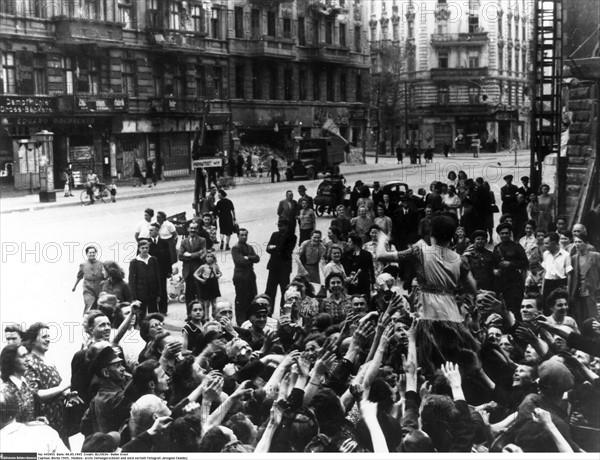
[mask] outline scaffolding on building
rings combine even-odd
[[[539,187],[542,175],[542,164],[545,157],[553,153],[557,153],[557,184],[556,197],[564,196],[564,176],[561,180],[561,164],[566,158],[561,159],[560,153],[562,118],[562,99],[561,95],[562,73],[562,0],[535,0],[533,43],[532,49],[533,55],[533,67],[532,92],[533,100],[531,116],[531,167],[530,174],[532,186],[534,190]]]

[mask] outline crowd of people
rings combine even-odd
[[[537,195],[524,179],[520,189],[506,175],[499,209],[490,186],[482,178],[470,179],[462,171],[430,186],[430,192],[389,197],[376,182],[371,190],[359,180],[336,211],[325,236],[316,226],[313,200],[302,185],[298,202],[290,189],[277,208],[277,230],[267,239],[267,279],[259,283],[254,268],[262,259],[249,241],[249,230],[238,225],[233,204],[224,190],[212,189],[182,237],[163,212],[148,208],[134,232],[139,254],[129,264],[128,277],[116,261],[98,261],[96,247],[88,247],[73,290],[83,281],[83,323],[88,339],[72,358],[70,381],[44,360],[51,343],[48,324],[34,323],[24,330],[13,324],[4,329],[6,343],[0,354],[0,444],[5,452],[322,452],[344,453],[433,452],[600,452],[600,259],[597,236],[579,222],[567,229],[567,218],[555,215],[547,185]],[[186,321],[179,336],[163,328],[168,309],[167,281],[180,270],[185,285]],[[219,284],[223,274],[214,251],[231,251],[235,300],[221,296]],[[80,433],[85,438],[81,446],[73,445],[73,435]],[[500,223],[495,226],[494,212],[501,212]]]

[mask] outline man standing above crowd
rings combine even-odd
[[[300,196],[299,200],[303,199],[307,200],[307,204],[309,209],[314,209],[314,203],[313,198],[309,196],[306,192],[307,188],[303,185],[298,186],[298,192]]]
[[[472,243],[462,255],[467,258],[471,272],[477,283],[478,290],[494,291],[494,260],[492,252],[486,249],[487,239],[487,232],[483,230],[475,230],[472,235],[473,245]]]
[[[274,304],[278,286],[280,287],[281,297],[281,305],[283,305],[283,295],[290,280],[290,275],[292,271],[292,254],[296,244],[297,239],[294,234],[292,225],[289,220],[280,217],[278,224],[278,231],[273,233],[270,238],[267,247],[267,251],[271,256],[267,265],[267,269],[269,272],[265,292]],[[287,193],[292,195],[292,192]]]
[[[137,224],[135,231],[134,238],[136,242],[144,238],[148,238],[149,236],[150,225],[152,224],[152,220],[154,216],[154,210],[150,208],[146,208],[144,212],[144,219]]]
[[[197,283],[194,277],[194,273],[201,265],[206,254],[207,243],[205,238],[198,236],[199,223],[191,222],[188,228],[189,236],[182,240],[179,250],[179,260],[183,261],[182,271],[182,275],[185,281],[186,290],[185,295],[187,316],[189,316],[191,307],[191,301],[198,299]]]
[[[559,238],[559,233],[550,233],[545,236],[544,243],[545,251],[543,255],[542,267],[544,268],[545,272],[542,284],[542,296],[545,301],[550,293],[558,288],[563,288],[567,286],[567,276],[572,269],[571,260],[569,253],[560,247]],[[545,313],[548,313],[549,307],[545,306]]]
[[[501,189],[501,194],[502,206],[501,208],[502,214],[513,214],[517,203],[517,199],[518,187],[512,183],[513,179],[513,175],[508,174],[503,178],[506,183]]]
[[[500,238],[500,243],[495,246],[493,251],[494,261],[494,271],[496,286],[496,291],[498,295],[503,295],[507,307],[517,318],[521,318],[519,312],[522,300],[524,296],[525,278],[521,272],[528,269],[528,261],[523,247],[511,239],[512,226],[506,222],[497,226],[496,231]]]
[[[232,251],[232,256],[235,267],[233,274],[233,282],[236,294],[235,303],[235,316],[238,325],[241,325],[247,318],[248,311],[251,301],[257,294],[256,275],[254,271],[254,264],[259,262],[260,258],[255,252],[253,247],[247,243],[249,231],[242,227],[238,232],[238,243],[233,246]]]
[[[297,215],[299,210],[297,201],[293,199],[293,193],[290,189],[286,193],[286,198],[280,201],[277,210],[277,214],[280,219],[286,219],[289,223],[291,232],[295,234],[295,228]]]
[[[160,280],[160,289],[159,312],[166,315],[167,314],[168,306],[167,280],[172,274],[171,252],[168,240],[162,239],[159,236],[160,225],[157,223],[153,223],[150,228],[150,238],[149,236],[150,245],[149,254],[155,257],[158,261]]]

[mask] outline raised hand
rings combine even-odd
[[[452,388],[460,388],[462,383],[461,375],[460,374],[458,365],[451,362],[447,362],[441,366],[441,370],[443,374],[449,382]]]
[[[317,374],[322,375],[326,373],[330,373],[335,363],[336,357],[334,352],[328,349],[315,363],[314,369]]]

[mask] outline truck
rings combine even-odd
[[[339,174],[339,164],[345,161],[345,154],[347,150],[348,143],[342,137],[334,137],[301,138],[297,140],[297,147],[295,151],[294,159],[289,163],[285,175],[288,181],[296,179],[305,178],[312,180],[316,179],[319,173],[323,174],[328,173],[335,175]]]

